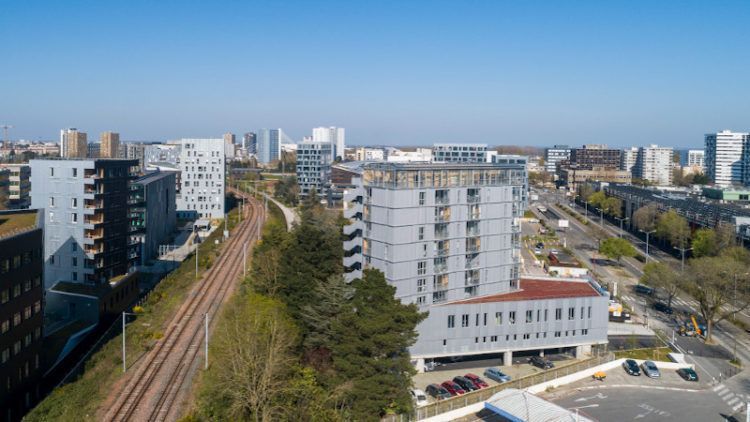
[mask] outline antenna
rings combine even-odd
[[[8,130],[14,127],[11,125],[0,125],[0,129],[1,127],[3,130],[3,141],[6,142],[8,141]]]

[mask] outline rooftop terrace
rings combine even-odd
[[[4,238],[35,229],[37,226],[36,218],[37,214],[37,210],[24,210],[22,211],[0,212],[0,239]]]

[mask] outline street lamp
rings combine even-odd
[[[689,251],[693,249],[692,247],[690,248],[682,248],[675,246],[673,247],[681,252],[681,271],[684,275],[684,271],[685,253],[687,251]]]
[[[622,237],[624,231],[623,228],[623,222],[630,219],[629,217],[616,217],[614,218],[620,221],[620,230],[619,237],[623,238]]]
[[[649,253],[649,236],[650,234],[655,232],[657,230],[646,231],[642,230],[638,230],[641,232],[646,234],[646,261],[648,264],[650,256]]]
[[[122,357],[123,373],[125,373],[127,368],[126,363],[126,315],[137,316],[134,313],[122,312]]]
[[[603,208],[594,208],[600,212],[600,219],[599,223],[601,228],[603,228]]]

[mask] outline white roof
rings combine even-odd
[[[497,393],[485,402],[485,408],[511,421],[528,422],[593,422],[593,421],[579,414],[578,417],[575,413],[523,390],[508,388]]]

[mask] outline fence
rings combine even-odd
[[[614,360],[614,353],[607,353],[604,355],[595,357],[538,373],[518,378],[514,380],[451,398],[435,402],[419,408],[409,415],[390,415],[383,418],[381,422],[398,422],[417,421],[431,417],[470,405],[488,400],[493,395],[507,388],[522,389],[591,368]]]

